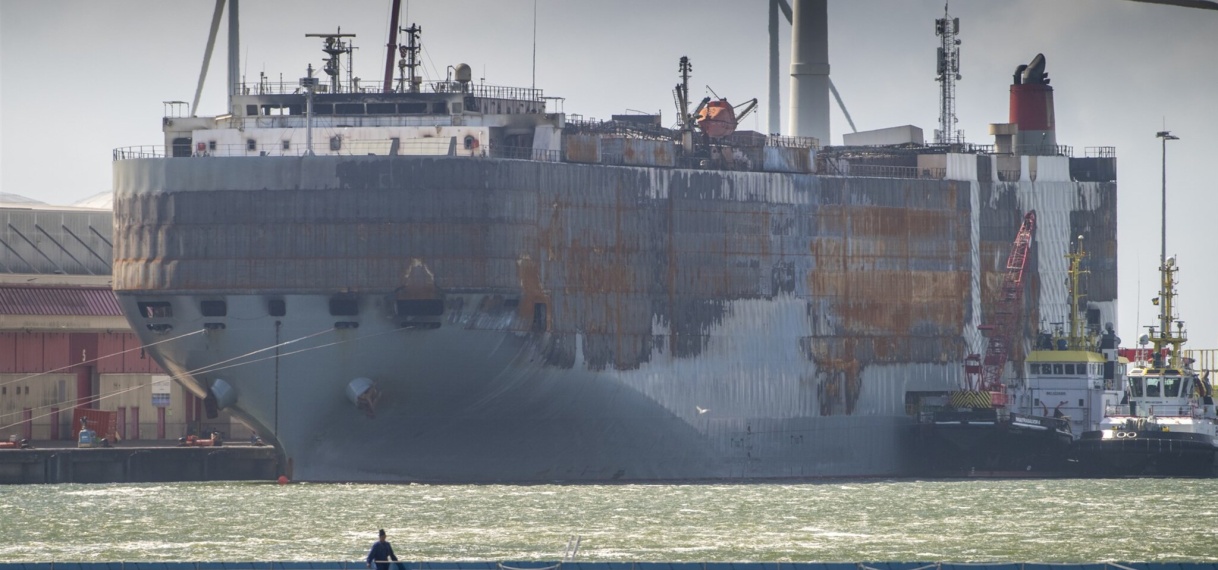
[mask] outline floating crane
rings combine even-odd
[[[978,327],[988,339],[984,359],[978,354],[969,355],[965,360],[967,391],[984,397],[982,393],[988,393],[989,407],[1005,407],[1008,402],[1008,395],[1002,379],[1002,374],[1009,359],[1010,347],[1018,336],[1019,316],[1021,311],[1024,286],[1023,277],[1036,223],[1035,211],[1028,211],[1016,236],[1007,261],[1001,289],[989,322]]]

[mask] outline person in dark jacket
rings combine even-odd
[[[377,570],[389,570],[389,560],[398,561],[390,543],[386,539],[386,534],[384,529],[380,529],[378,533],[379,540],[373,544],[366,558],[367,567],[371,568],[374,561],[376,562]],[[402,566],[398,565],[399,569]]]

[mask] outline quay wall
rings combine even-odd
[[[214,448],[197,448],[177,447],[61,448],[10,450],[0,450],[0,484],[75,483],[122,483],[200,481],[273,480],[281,473],[277,453],[273,447],[234,446]],[[12,570],[0,564],[0,570]]]

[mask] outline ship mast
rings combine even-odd
[[[1174,275],[1177,270],[1175,257],[1166,258],[1166,141],[1179,139],[1168,131],[1160,131],[1155,136],[1162,139],[1163,157],[1161,261],[1160,269],[1161,285],[1159,297],[1153,300],[1160,307],[1160,322],[1157,332],[1152,325],[1149,337],[1154,347],[1153,360],[1154,368],[1169,368],[1179,370],[1182,366],[1182,347],[1186,340],[1183,320],[1175,320],[1176,330],[1172,330],[1173,307],[1176,281]],[[1171,348],[1168,362],[1161,362],[1162,351],[1166,346]]]
[[[343,34],[340,27],[336,33],[307,33],[304,37],[317,37],[324,38],[324,44],[323,51],[329,56],[325,61],[323,70],[330,78],[331,85],[330,93],[341,93],[341,56],[347,53],[349,57],[354,47],[342,38],[354,38],[357,34]],[[350,75],[351,63],[349,58],[348,66],[348,74]],[[352,92],[356,90],[354,85],[349,85]],[[352,83],[349,78],[348,84]]]
[[[1080,283],[1082,275],[1090,274],[1088,270],[1082,269],[1082,261],[1086,255],[1083,243],[1083,236],[1079,235],[1077,239],[1075,251],[1066,253],[1065,256],[1069,261],[1068,279],[1070,299],[1069,330],[1067,340],[1068,350],[1088,350],[1092,348],[1091,336],[1084,331],[1084,325],[1080,313],[1080,307],[1084,306],[1085,294],[1082,290]]]

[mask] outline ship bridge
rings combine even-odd
[[[210,117],[189,117],[184,102],[167,102],[163,126],[165,146],[173,157],[206,156],[295,156],[303,154],[485,156],[489,146],[516,149],[554,151],[559,148],[559,134],[566,121],[563,113],[547,113],[547,103],[562,99],[545,97],[540,89],[475,84],[468,81],[437,81],[421,83],[416,91],[384,92],[361,86],[357,80],[332,86],[319,84],[308,87],[264,79],[253,85],[243,85],[233,97],[231,113]]]

